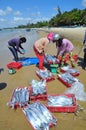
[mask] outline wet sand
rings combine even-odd
[[[23,113],[19,107],[16,111],[10,108],[6,105],[7,103],[10,99],[10,97],[14,89],[18,87],[24,87],[27,86],[28,88],[30,83],[33,79],[38,80],[40,79],[37,77],[35,72],[37,68],[36,67],[35,65],[32,65],[20,68],[14,75],[9,75],[8,73],[8,69],[6,65],[7,63],[11,62],[12,57],[7,48],[3,46],[0,50],[1,54],[0,54],[1,56],[0,57],[3,57],[0,63],[0,68],[4,69],[4,71],[1,71],[0,78],[0,130],[32,130],[32,128],[28,122],[27,121]],[[78,113],[78,117],[77,115],[76,117],[74,113],[53,113],[53,114],[57,119],[58,121],[56,126],[50,129],[55,130],[85,130],[86,128],[86,102],[77,100],[77,102],[80,106],[84,108],[84,111]],[[81,47],[81,44],[84,34],[85,27],[84,29],[78,29],[78,28],[75,30],[71,28],[72,29],[55,29],[55,28],[51,30],[48,31],[53,31],[61,33],[63,36],[67,37],[74,42],[75,47],[74,51],[77,55]],[[55,80],[51,81],[47,83],[47,88],[48,94],[60,94],[64,93],[67,89],[67,87],[60,82],[57,78],[57,75],[55,75]],[[77,77],[80,81],[80,82],[84,84],[85,90],[86,93],[86,71],[82,69],[83,53],[83,51],[82,51],[79,56],[79,58],[76,64],[76,68],[80,71],[80,75]],[[47,50],[47,53],[52,55],[54,54],[55,56],[56,52],[56,49],[54,45],[52,44],[50,44]],[[29,57],[34,57],[35,55],[32,49],[31,50],[26,56]],[[40,37],[45,36],[46,36],[47,32],[45,31],[39,31]],[[2,42],[4,43],[4,38]],[[78,40],[80,41],[76,41],[76,39]],[[4,51],[1,50],[4,49]],[[45,102],[44,102],[42,103],[47,103]],[[77,42],[77,46],[76,44]]]

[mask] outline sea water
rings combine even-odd
[[[13,38],[22,36],[26,37],[27,40],[26,43],[22,44],[23,47],[26,51],[27,52],[23,55],[19,54],[19,57],[29,57],[31,56],[30,53],[33,53],[33,45],[35,41],[39,39],[39,35],[36,29],[31,29],[28,33],[28,31],[25,30],[27,29],[4,29],[0,30],[0,66],[4,65],[2,64],[3,62],[1,61],[4,61],[4,64],[8,64],[6,63],[13,61],[13,57],[12,54],[8,48],[8,41],[12,39]]]

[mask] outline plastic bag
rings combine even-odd
[[[66,90],[65,93],[68,94],[68,93],[75,94],[75,96],[77,100],[86,101],[86,92],[84,92],[84,84],[80,83],[82,82],[76,81],[78,82],[74,82],[71,87]]]

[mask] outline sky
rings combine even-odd
[[[86,9],[86,0],[0,0],[0,28],[15,27],[19,25],[25,25],[29,23],[34,23],[42,21],[47,21],[51,19],[52,17],[56,16],[57,13],[58,15],[57,9],[56,11],[57,7],[60,7],[61,12],[70,11],[75,8],[79,9],[81,10]]]

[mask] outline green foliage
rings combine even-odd
[[[57,6],[57,15],[50,19],[50,21],[44,21],[38,22],[34,24],[35,23],[29,23],[26,25],[21,25],[17,27],[20,28],[26,28],[24,27],[29,28],[33,28],[48,27],[52,27],[67,26],[82,26],[80,25],[85,26],[86,26],[86,9],[80,10],[76,8],[68,12],[66,11],[62,13],[59,6],[58,8]]]
[[[65,26],[78,25],[78,26],[81,25],[79,26],[84,25],[86,26],[86,9],[82,10],[74,9],[68,12],[66,11],[63,13],[58,14],[49,21],[50,26],[58,26],[56,27],[61,26]]]

